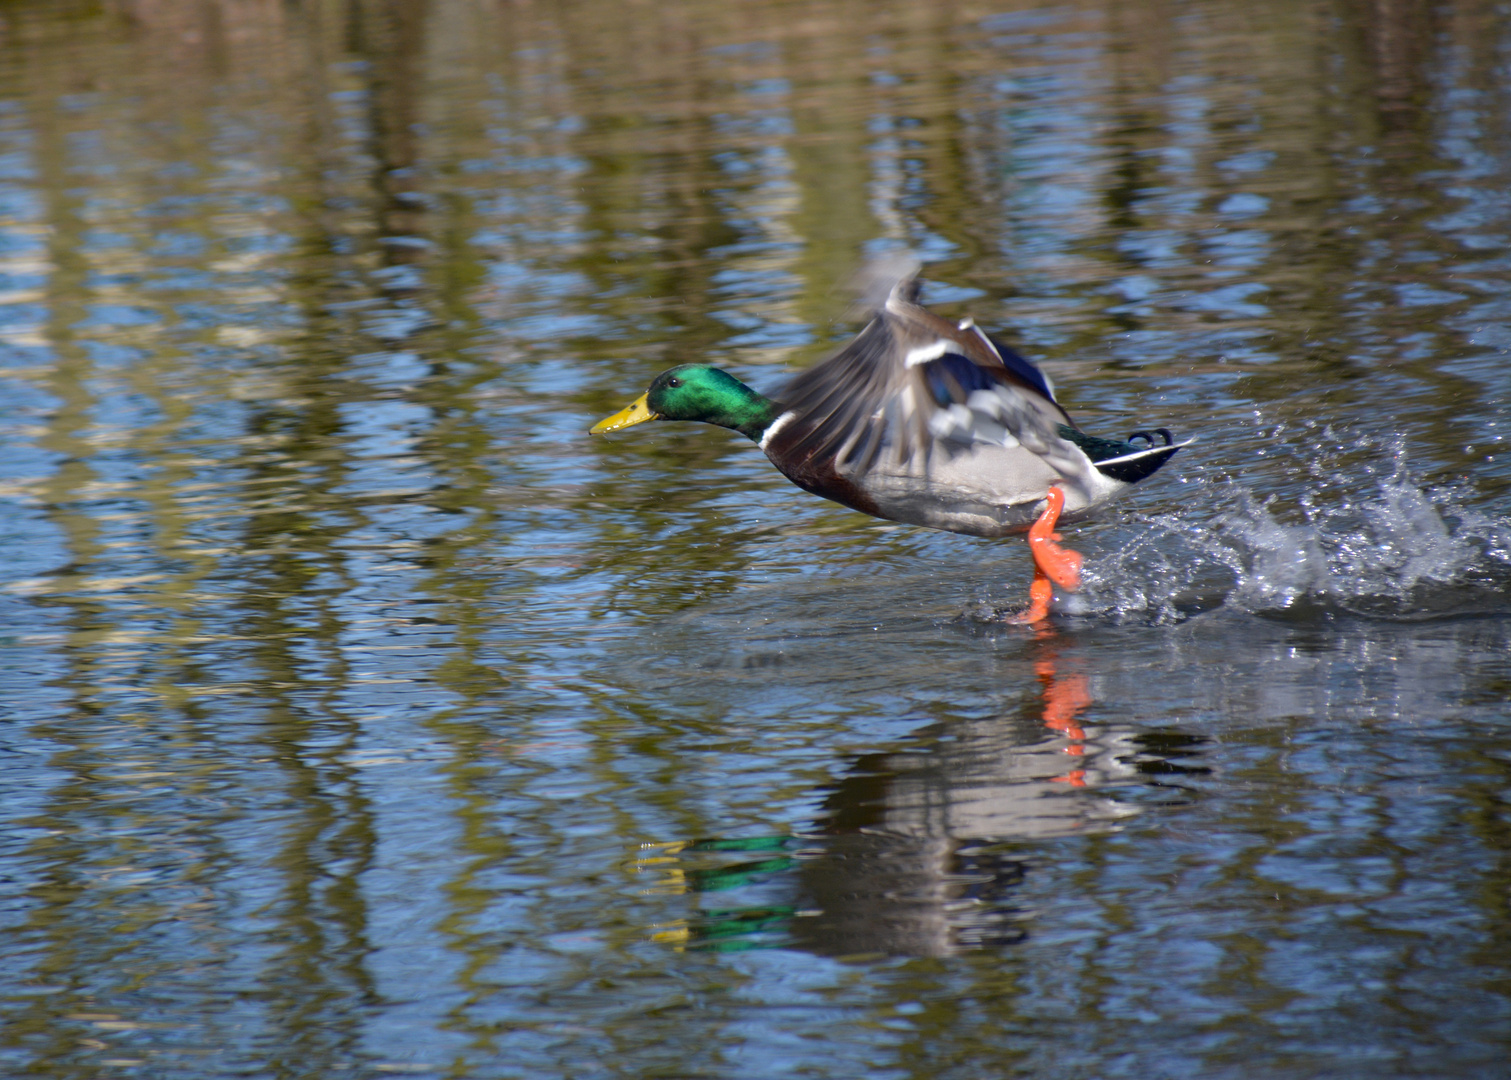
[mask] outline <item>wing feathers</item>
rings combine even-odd
[[[934,452],[959,453],[982,441],[1011,449],[1020,444],[1074,475],[1089,466],[1083,455],[1059,436],[1057,427],[1071,422],[1054,398],[1048,380],[1028,361],[969,322],[955,325],[913,303],[917,283],[909,279],[894,285],[865,328],[836,355],[792,379],[778,399],[798,417],[784,432],[783,454],[796,462],[831,456],[853,476],[874,469],[885,458],[902,468],[920,458],[925,465]]]

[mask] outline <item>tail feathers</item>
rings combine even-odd
[[[1130,435],[1128,441],[1109,440],[1088,435],[1067,426],[1062,426],[1057,430],[1061,437],[1076,444],[1092,461],[1099,472],[1112,479],[1129,484],[1137,483],[1156,472],[1180,449],[1191,444],[1194,438],[1177,444],[1168,429],[1158,429],[1154,432],[1139,431]],[[1145,445],[1135,444],[1134,439],[1142,439]],[[1164,441],[1156,444],[1156,437]]]

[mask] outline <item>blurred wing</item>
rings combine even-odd
[[[785,450],[799,461],[832,454],[839,468],[850,474],[864,473],[886,459],[902,466],[942,451],[953,455],[985,442],[1009,449],[1021,446],[1076,475],[1089,463],[1056,433],[1070,419],[1054,399],[1051,385],[1035,366],[977,329],[968,319],[957,326],[915,304],[916,283],[909,277],[896,284],[863,331],[839,353],[793,379],[778,398],[793,414]]]

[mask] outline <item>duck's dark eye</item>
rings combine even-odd
[[[674,377],[668,380],[669,387],[676,388],[683,386],[682,380]]]

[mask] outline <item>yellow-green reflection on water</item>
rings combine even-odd
[[[1506,14],[1492,3],[857,3],[122,0],[6,6],[0,31],[0,684],[8,721],[0,752],[0,1061],[15,1076],[852,1076],[1499,1076],[1511,1010],[1507,744],[1511,234]],[[585,429],[674,362],[714,361],[768,390],[849,333],[842,282],[869,253],[900,244],[921,253],[936,308],[1000,328],[1045,366],[1090,431],[1164,424],[1201,441],[1115,511],[1076,530],[1090,581],[1044,635],[995,622],[1027,580],[1022,547],[898,528],[808,498],[729,433],[660,424],[590,441]]]

